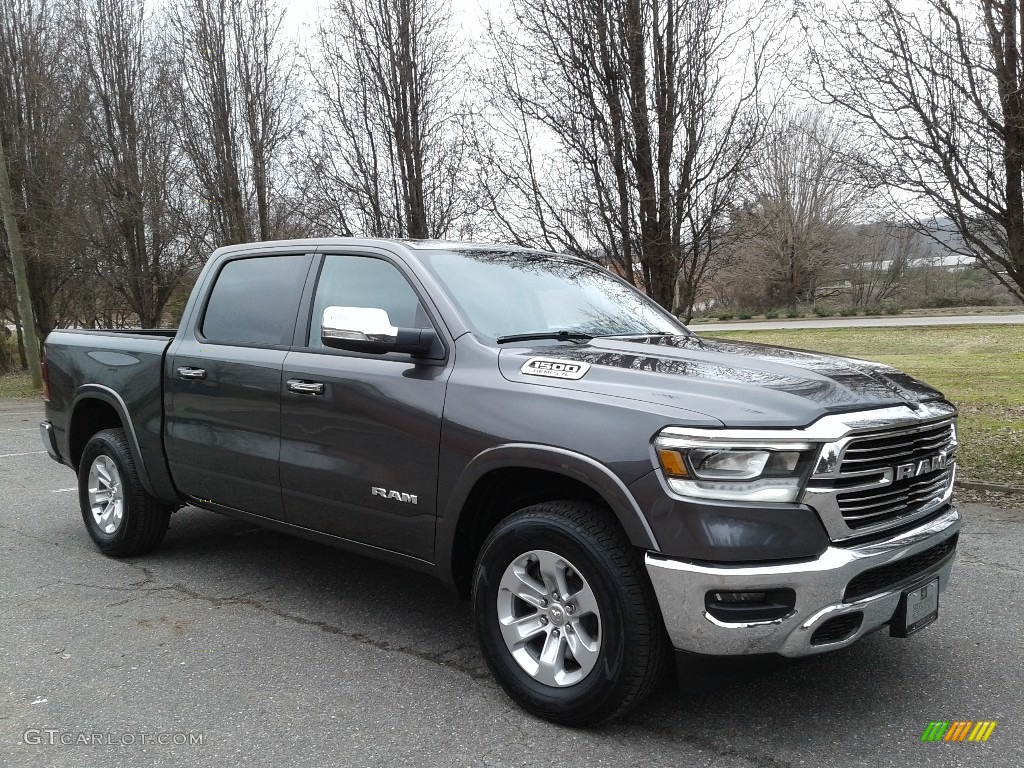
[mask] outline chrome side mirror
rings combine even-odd
[[[384,354],[388,352],[399,352],[419,356],[427,355],[433,348],[437,338],[433,329],[416,329],[395,327],[384,309],[376,308],[331,306],[324,309],[321,326],[321,341],[325,346],[338,349],[375,354]]]

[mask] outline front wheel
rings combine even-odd
[[[473,580],[473,606],[476,628],[486,662],[505,691],[524,708],[542,718],[565,725],[587,725],[618,716],[639,704],[661,680],[668,654],[667,639],[658,607],[639,555],[608,510],[595,504],[571,501],[537,504],[506,518],[491,532],[478,557]]]
[[[79,467],[78,479],[81,513],[90,536],[102,552],[113,557],[125,557],[146,553],[160,544],[167,530],[171,509],[150,495],[142,484],[125,433],[122,429],[106,429],[94,435],[85,446]]]

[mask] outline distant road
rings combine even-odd
[[[989,324],[1024,324],[1024,313],[1011,314],[928,316],[847,317],[759,321],[722,322],[710,323],[695,323],[689,326],[694,332],[713,331],[797,329],[841,328],[854,327],[884,327]]]

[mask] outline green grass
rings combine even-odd
[[[892,365],[941,390],[961,410],[959,471],[961,479],[1024,486],[1024,326],[933,326],[929,327],[804,329],[716,332],[713,336],[800,348],[877,361]]]
[[[32,390],[31,377],[27,372],[18,372],[16,373],[4,374],[0,375],[0,398],[41,398],[41,392]]]

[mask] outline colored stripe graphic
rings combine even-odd
[[[997,725],[997,721],[930,721],[919,739],[923,742],[961,742],[965,741],[980,742],[987,741]]]
[[[962,741],[966,735],[970,727],[974,723],[971,721],[955,721],[950,728],[945,737],[944,741]]]
[[[987,741],[991,735],[997,723],[996,721],[979,721],[968,738],[969,741]]]
[[[920,738],[922,742],[938,741],[942,739],[950,725],[949,721],[931,721]]]

